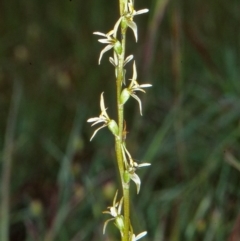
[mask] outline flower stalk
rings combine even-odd
[[[138,84],[137,79],[137,69],[135,61],[133,63],[133,73],[131,81],[127,88],[125,87],[126,83],[125,79],[126,71],[123,67],[133,59],[133,55],[130,55],[125,59],[126,41],[126,37],[127,29],[130,28],[133,32],[136,42],[138,39],[138,32],[137,25],[133,20],[134,16],[148,12],[148,9],[144,9],[137,11],[134,8],[133,0],[119,0],[120,16],[113,28],[106,34],[99,32],[94,32],[94,34],[99,35],[104,38],[98,40],[100,43],[107,44],[100,53],[98,61],[100,65],[103,55],[112,48],[114,56],[109,58],[110,63],[115,67],[116,87],[117,121],[109,117],[102,92],[100,99],[100,106],[101,112],[99,116],[88,119],[88,122],[93,122],[92,126],[100,123],[104,124],[95,130],[90,140],[95,136],[100,129],[107,127],[115,137],[115,147],[117,163],[121,181],[122,197],[119,202],[117,200],[118,190],[116,193],[113,200],[113,206],[107,208],[110,210],[103,213],[109,214],[113,217],[109,219],[104,223],[103,233],[105,233],[107,225],[110,221],[114,221],[116,227],[119,229],[121,237],[121,241],[135,241],[140,239],[148,233],[145,231],[135,236],[130,220],[130,195],[129,190],[131,181],[135,182],[137,189],[137,193],[139,193],[141,184],[140,177],[136,174],[137,168],[148,166],[151,164],[147,163],[137,164],[126,147],[126,125],[124,117],[124,106],[131,97],[138,101],[141,116],[142,114],[142,106],[141,99],[136,95],[136,91],[145,92],[144,88],[151,87],[151,84]],[[122,37],[118,40],[118,35]],[[122,212],[122,205],[123,207],[123,215]]]

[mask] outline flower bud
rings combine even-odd
[[[122,46],[120,42],[118,40],[114,45],[114,49],[117,54],[120,55],[122,52]]]
[[[115,220],[115,223],[119,230],[122,232],[124,231],[124,220],[122,215],[118,215]]]
[[[118,135],[119,131],[117,123],[113,120],[110,120],[108,124],[108,127],[111,132],[115,135]]]
[[[122,105],[126,103],[125,102],[129,99],[130,95],[129,91],[126,87],[125,90],[124,88],[120,96],[120,102]]]
[[[124,171],[123,175],[123,179],[125,183],[129,183],[131,178],[131,174],[127,171]]]

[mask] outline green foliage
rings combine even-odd
[[[139,45],[144,48],[143,52],[137,50],[134,54],[137,59],[141,59],[138,69],[138,73],[144,83],[152,83],[155,87],[148,90],[148,96],[143,103],[143,117],[139,119],[139,106],[131,99],[125,109],[128,125],[126,131],[131,130],[129,145],[135,159],[153,164],[148,170],[141,170],[141,178],[144,182],[144,187],[132,203],[134,226],[138,230],[148,229],[147,240],[225,241],[229,238],[239,215],[238,201],[240,194],[239,188],[240,174],[231,164],[232,156],[240,162],[239,133],[240,102],[239,95],[240,57],[239,28],[240,20],[238,0],[233,0],[229,3],[223,0],[213,1],[188,0],[181,4],[176,1],[158,0],[146,1],[136,0],[137,10],[146,7],[150,9],[150,14],[137,19],[137,23],[142,26],[138,31]],[[107,60],[108,52],[101,62],[101,69],[96,65],[98,60],[96,53],[102,50],[91,33],[99,29],[106,31],[112,27],[111,23],[116,22],[118,1],[46,1],[21,1],[5,0],[0,3],[0,134],[1,153],[0,166],[2,171],[2,157],[7,120],[14,81],[19,81],[23,89],[16,123],[10,195],[11,240],[43,240],[47,241],[47,237],[55,237],[51,241],[103,240],[102,231],[104,220],[102,212],[112,201],[115,189],[114,146],[110,152],[107,145],[112,137],[107,130],[98,133],[94,142],[88,143],[92,132],[85,121],[89,116],[93,116],[100,110],[92,96],[99,96],[104,85],[109,111],[114,110],[115,98],[109,87],[115,81],[114,72],[109,72]],[[108,240],[114,240],[115,234],[114,225],[109,224]],[[128,37],[134,42],[134,36],[131,32]],[[127,48],[136,48],[130,44]]]

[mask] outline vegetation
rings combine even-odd
[[[114,161],[114,146],[109,150],[112,137],[105,128],[95,136],[93,142],[88,141],[93,131],[85,120],[99,112],[99,107],[96,103],[96,96],[100,96],[104,85],[104,98],[111,116],[115,116],[115,95],[112,91],[114,73],[109,71],[108,51],[101,61],[101,67],[97,66],[98,56],[101,47],[92,33],[99,30],[106,33],[117,19],[118,1],[54,1],[5,1],[0,2],[0,129],[1,157],[0,161],[1,181],[1,214],[7,202],[9,206],[10,240],[44,241],[115,240],[118,234],[113,224],[109,222],[107,235],[101,235],[106,216],[101,213],[111,204],[117,188]],[[240,49],[239,14],[240,4],[238,0],[233,0],[229,3],[223,0],[213,1],[187,0],[183,2],[164,0],[135,0],[136,9],[149,8],[149,13],[135,19],[138,26],[138,45],[134,44],[134,35],[129,33],[127,49],[138,60],[137,69],[143,83],[150,83],[155,87],[148,89],[147,99],[143,99],[143,117],[139,118],[139,108],[133,99],[129,100],[125,108],[128,136],[128,149],[136,160],[152,163],[150,167],[142,169],[139,175],[144,185],[139,195],[134,196],[131,205],[133,225],[136,231],[147,230],[148,234],[141,240],[230,241],[239,240],[239,196],[240,128],[239,124],[240,110]],[[9,222],[1,217],[0,236]],[[6,169],[11,170],[10,183],[6,182]],[[132,73],[132,64],[126,65],[127,73]],[[132,194],[136,187],[132,185]],[[6,198],[9,192],[9,203]]]

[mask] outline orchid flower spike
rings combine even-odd
[[[116,122],[114,120],[110,119],[106,111],[103,94],[102,92],[100,99],[100,104],[101,114],[97,117],[90,118],[86,121],[89,122],[95,122],[90,126],[93,126],[99,123],[103,122],[104,124],[102,126],[95,130],[90,140],[91,141],[98,131],[103,128],[107,126],[108,126],[109,129],[115,136],[118,135],[118,126]]]
[[[125,103],[129,98],[131,96],[138,101],[139,105],[140,113],[142,116],[142,106],[140,98],[135,94],[136,91],[140,91],[145,93],[145,90],[144,92],[143,88],[147,88],[153,86],[150,84],[143,84],[139,85],[137,81],[137,73],[135,61],[134,60],[133,67],[133,76],[131,80],[131,82],[128,88],[123,89],[122,93],[120,98],[121,104],[125,104]]]

